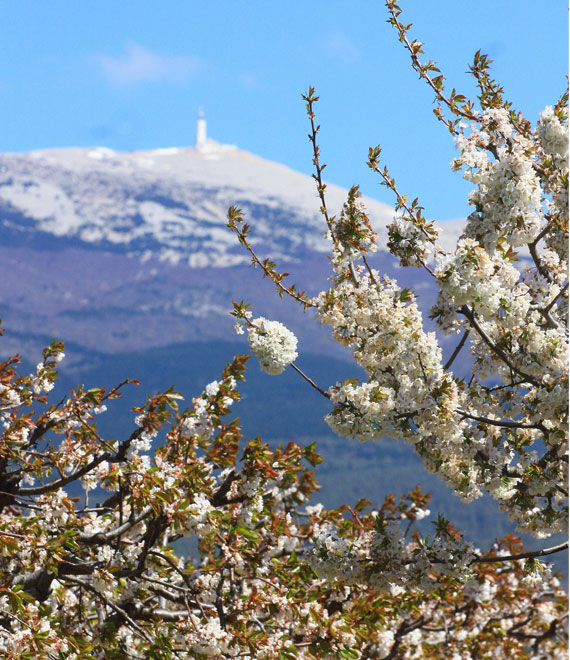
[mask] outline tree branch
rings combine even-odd
[[[315,382],[293,363],[291,363],[290,366],[309,383],[312,387],[318,391],[321,395],[330,400],[330,395],[319,387]]]
[[[515,367],[510,359],[502,349],[501,349],[492,341],[481,327],[476,318],[474,313],[467,305],[463,305],[459,310],[468,320],[472,326],[487,345],[512,371],[518,374],[528,382],[540,388],[540,383],[532,376]]]
[[[301,96],[306,102],[307,113],[310,120],[311,128],[311,132],[308,136],[313,148],[313,163],[316,173],[312,175],[317,184],[317,190],[321,203],[320,211],[324,217],[332,239],[334,247],[338,245],[338,240],[335,235],[333,222],[334,218],[329,216],[326,204],[325,191],[327,186],[322,179],[322,173],[326,167],[326,163],[321,165],[320,160],[320,151],[316,138],[321,126],[315,125],[315,116],[313,108],[315,102],[320,98],[314,94],[314,88],[310,87],[308,93]],[[350,275],[355,287],[358,288],[359,284],[354,265],[350,262],[349,267]]]
[[[443,367],[443,370],[446,371],[450,368],[459,353],[463,347],[468,337],[470,332],[470,328],[467,328],[464,333],[460,341],[450,357]]]
[[[515,555],[499,556],[476,556],[473,560],[474,563],[479,563],[502,562],[522,559],[543,557],[568,549],[569,545],[568,541],[556,546],[541,550],[524,552]]]
[[[532,428],[541,430],[545,430],[543,424],[525,424],[525,423],[508,420],[496,420],[486,417],[473,415],[461,409],[457,409],[454,411],[463,417],[495,426],[506,428]]]
[[[30,496],[40,495],[62,488],[85,475],[104,461],[112,463],[120,462],[125,460],[126,452],[132,441],[138,437],[144,429],[138,428],[122,443],[114,454],[107,451],[93,459],[93,460],[72,474],[55,481],[47,483],[42,486],[25,488],[16,488],[15,495]]]
[[[149,516],[153,510],[152,506],[149,505],[142,509],[138,516],[135,517],[121,525],[107,532],[98,532],[91,534],[83,533],[78,535],[78,541],[87,545],[98,544],[107,542],[113,540],[121,535],[129,529],[137,524]]]

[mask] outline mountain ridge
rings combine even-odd
[[[226,266],[248,263],[248,256],[237,248],[237,242],[224,227],[228,206],[240,206],[257,230],[253,240],[264,245],[274,258],[296,260],[299,248],[322,252],[328,249],[314,184],[311,179],[284,166],[238,150],[204,153],[192,148],[177,148],[138,152],[116,152],[106,149],[75,148],[0,155],[0,214],[4,233],[35,231],[63,239],[75,238],[84,244],[112,250],[118,248],[128,254],[145,258],[154,257],[174,263],[186,261],[191,267]],[[380,232],[393,213],[389,207],[374,200],[366,200],[372,220]],[[347,192],[335,186],[328,186],[327,192],[332,208],[341,208]]]
[[[0,292],[4,322],[9,332],[4,350],[13,350],[24,335],[55,337],[76,342],[91,351],[98,347],[109,353],[208,338],[223,339],[233,335],[231,316],[232,300],[248,299],[261,314],[283,320],[302,338],[308,351],[349,359],[348,354],[330,340],[328,330],[307,322],[301,311],[279,301],[272,284],[247,267],[251,259],[226,225],[227,207],[240,205],[253,229],[252,242],[261,257],[277,261],[278,268],[293,273],[292,279],[312,296],[327,285],[329,247],[314,181],[308,176],[244,151],[214,147],[204,153],[194,148],[176,148],[137,152],[117,152],[103,148],[66,148],[0,155]],[[393,210],[378,201],[362,198],[375,228],[379,233],[379,249],[371,263],[412,289],[418,275],[416,269],[399,269],[387,250],[384,225],[392,220]],[[326,187],[330,213],[339,212],[348,192],[333,185]],[[457,233],[459,222],[448,226],[450,237]],[[426,310],[433,299],[432,290],[424,301]]]

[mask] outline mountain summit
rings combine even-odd
[[[324,238],[324,225],[314,184],[312,178],[246,152],[219,146],[211,149],[175,148],[136,152],[116,152],[102,147],[87,149],[60,149],[0,155],[0,229],[4,243],[27,244],[54,238],[63,244],[102,249],[106,251],[200,267],[224,267],[247,263],[248,257],[225,226],[228,206],[241,207],[255,229],[254,240],[272,258],[294,262],[304,250],[327,252],[328,245]],[[367,198],[366,205],[375,228],[381,232],[394,213],[387,205]],[[340,210],[347,192],[331,184],[326,188],[330,207]]]
[[[308,321],[299,308],[279,301],[270,282],[249,268],[250,257],[226,226],[228,206],[241,207],[253,229],[252,242],[261,258],[270,258],[293,274],[293,281],[313,295],[326,286],[330,272],[325,227],[313,178],[246,152],[208,141],[208,148],[174,148],[135,152],[117,152],[103,147],[55,149],[0,155],[0,275],[1,315],[7,331],[1,352],[22,352],[26,346],[37,351],[54,337],[75,343],[76,351],[119,353],[130,350],[143,350],[185,342],[235,339],[231,316],[232,300],[244,299],[256,305],[256,312],[286,322],[303,340],[305,350],[339,356],[340,349],[328,337],[328,330]],[[379,250],[371,261],[381,272],[396,275],[403,285],[413,287],[418,269],[399,269],[385,248],[385,225],[393,219],[393,209],[379,202],[363,197],[371,223],[379,234]],[[331,184],[327,188],[327,204],[332,214],[339,214],[348,192]],[[458,225],[450,224],[452,237]]]

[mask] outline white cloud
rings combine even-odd
[[[186,56],[176,56],[160,54],[136,44],[127,44],[124,54],[118,56],[98,55],[96,59],[105,77],[112,83],[119,86],[133,85],[141,83],[161,81],[184,82],[201,71],[206,66],[203,59]]]
[[[320,47],[326,56],[345,60],[346,61],[354,61],[360,59],[360,53],[358,49],[347,35],[338,30],[333,30],[326,33],[320,40]]]

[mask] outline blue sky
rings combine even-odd
[[[432,94],[409,67],[409,58],[386,20],[387,12],[381,0],[314,0],[307,2],[252,0],[119,0],[8,0],[0,5],[2,32],[0,67],[0,151],[21,151],[48,147],[101,145],[121,150],[193,145],[196,116],[199,104],[205,109],[210,137],[310,174],[311,157],[306,116],[300,94],[313,84],[321,98],[317,108],[327,180],[346,187],[359,182],[366,194],[391,204],[394,200],[365,165],[368,146],[383,145],[384,158],[404,193],[422,199],[429,217],[444,219],[465,216],[468,185],[448,169],[455,150],[446,129],[432,118]],[[567,7],[559,0],[549,0],[538,7],[536,0],[401,0],[405,21],[415,23],[410,34],[425,43],[426,56],[438,62],[452,87],[472,95],[476,91],[465,73],[475,51],[480,48],[494,60],[494,73],[517,108],[535,122],[542,107],[554,103],[564,88],[567,69]]]

